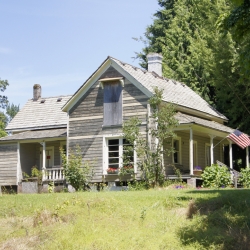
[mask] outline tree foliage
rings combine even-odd
[[[12,120],[19,110],[19,104],[18,106],[13,104],[12,102],[11,106],[8,101],[7,96],[3,95],[0,95],[0,109],[1,107],[2,111],[0,111],[0,138],[5,136],[8,134],[5,132],[5,128],[10,121]],[[4,92],[9,84],[7,80],[1,80],[0,78],[0,92]],[[6,113],[3,112],[4,109],[6,109]]]
[[[12,103],[13,104],[8,104],[6,108],[6,114],[8,121],[8,123],[12,120],[19,111],[19,105],[16,105]]]
[[[216,69],[223,59],[232,64],[235,56],[235,51],[229,49],[234,46],[230,35],[225,37],[216,30],[215,23],[219,16],[229,8],[227,4],[222,0],[214,1],[206,0],[202,1],[196,0],[171,0],[169,1],[159,0],[160,9],[156,12],[154,21],[152,25],[148,26],[145,34],[146,40],[146,46],[138,56],[142,61],[141,66],[146,68],[146,54],[153,52],[162,53],[163,57],[163,76],[183,82],[199,94],[206,100],[212,104],[216,104],[216,91],[215,91],[218,75],[227,71],[227,65],[223,72],[217,71]],[[223,57],[218,56],[223,52]],[[224,78],[220,76],[220,81]]]
[[[138,160],[138,167],[142,174],[142,179],[150,186],[155,186],[160,185],[163,183],[165,175],[165,169],[163,161],[163,154],[169,154],[174,151],[171,146],[167,147],[163,147],[165,143],[171,145],[172,139],[175,135],[172,129],[177,126],[178,122],[174,117],[175,111],[173,105],[164,103],[162,101],[162,91],[155,87],[155,92],[153,96],[149,100],[151,112],[152,112],[150,117],[148,127],[149,125],[149,134],[151,138],[151,143],[148,142],[144,134],[140,132],[141,121],[137,117],[133,117],[127,121],[123,125],[123,133],[124,137],[130,144],[135,145],[135,149],[137,154]]]
[[[249,26],[250,15],[249,8],[250,4],[248,0],[235,0],[230,2],[222,0],[158,0],[160,9],[155,13],[153,23],[147,27],[144,38],[139,39],[145,43],[144,49],[136,55],[141,61],[141,66],[145,68],[147,67],[146,55],[150,52],[162,53],[163,57],[163,75],[168,78],[172,78],[182,82],[190,87],[218,110],[229,118],[229,126],[240,129],[246,133],[250,133],[250,128],[248,125],[250,121],[250,76],[249,72],[250,66],[250,42],[249,37],[250,24]]]
[[[4,95],[0,95],[0,108],[6,108],[6,107],[8,103],[7,96]],[[1,80],[0,78],[0,91],[3,92],[4,92],[9,84],[7,80]]]

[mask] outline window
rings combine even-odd
[[[105,173],[109,168],[112,173],[118,173],[119,168],[125,167],[129,167],[134,168],[134,147],[128,143],[125,139],[121,138],[109,138],[111,139],[106,139],[106,151],[104,157],[105,160],[106,158],[106,162],[104,159]]]
[[[104,85],[104,116],[103,125],[106,126],[114,125],[118,125],[122,124],[122,86],[120,82],[118,81],[114,81],[110,82],[105,82]]]
[[[173,146],[174,150],[173,157],[173,163],[177,164],[181,164],[181,139],[179,138],[175,138],[173,141]]]
[[[197,146],[197,141],[193,141],[193,165],[194,167],[198,166],[198,161]]]
[[[206,142],[205,147],[205,166],[211,166],[211,157],[210,144],[207,144]]]

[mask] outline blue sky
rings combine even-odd
[[[1,33],[0,46],[0,79],[9,81],[8,89],[3,93],[8,96],[10,103],[19,104],[21,108],[28,99],[32,99],[32,89],[34,84],[41,84],[43,97],[73,94],[109,55],[138,67],[139,61],[131,58],[143,48],[143,44],[132,39],[132,37],[143,36],[147,26],[153,22],[153,15],[159,8],[157,0],[73,0],[7,0],[0,2],[1,13],[0,18]]]

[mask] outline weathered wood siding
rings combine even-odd
[[[18,160],[17,155],[17,145],[18,144],[15,143],[11,144],[0,144],[0,186],[17,185],[17,164]]]
[[[205,165],[205,146],[206,144],[210,144],[210,138],[206,135],[202,136],[198,135],[195,134],[195,131],[193,131],[193,140],[197,142],[197,166],[201,166],[203,170],[206,166]],[[182,164],[184,169],[189,169],[189,158],[190,160],[189,153],[189,132],[176,132],[177,136],[181,138],[181,154]],[[168,167],[169,164],[172,164],[172,154],[168,156],[164,154],[164,163],[167,168],[167,173],[169,174],[173,174],[173,169],[172,167]],[[222,161],[222,150],[221,145],[217,145],[214,149],[214,162],[216,162],[216,160]],[[214,142],[214,147],[218,142],[219,144],[219,140],[214,139],[213,144]],[[166,144],[163,146],[168,147]]]
[[[100,87],[97,81],[82,97],[74,107],[69,111],[69,147],[71,148],[77,145],[81,146],[83,161],[90,160],[94,165],[94,171],[95,173],[93,181],[102,181],[103,169],[103,138],[105,135],[109,135],[121,133],[121,126],[112,126],[103,127],[103,104],[104,100],[103,98],[104,90]],[[138,116],[144,123],[142,130],[146,131],[147,105],[148,97],[142,93],[142,92],[126,79],[124,79],[125,84],[122,93],[122,98],[123,102],[122,106],[123,112],[123,122],[133,116]],[[121,74],[116,71],[111,67],[100,78],[107,78],[121,76]]]

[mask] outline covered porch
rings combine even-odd
[[[56,182],[62,182],[64,179],[62,164],[60,153],[60,148],[62,148],[66,154],[66,131],[65,127],[60,129],[39,130],[33,131],[28,131],[20,133],[7,137],[9,142],[16,142],[17,146],[17,183],[21,182],[25,178],[32,175],[32,168],[36,168],[42,172],[42,178],[43,182],[47,182],[51,181]]]
[[[179,121],[179,125],[175,130],[176,137],[172,140],[172,145],[175,150],[175,152],[168,156],[164,154],[164,162],[166,169],[166,178],[173,179],[177,178],[175,173],[174,168],[180,170],[183,179],[197,177],[194,171],[196,168],[204,170],[206,166],[210,166],[218,161],[225,162],[224,155],[225,157],[225,150],[229,150],[228,154],[229,156],[229,167],[233,170],[233,164],[232,141],[226,137],[234,131],[234,130],[222,124],[215,121],[211,121],[196,117],[180,113],[177,113],[176,117]],[[246,158],[247,168],[249,165],[248,146],[246,149]],[[166,143],[165,147],[168,147]]]

